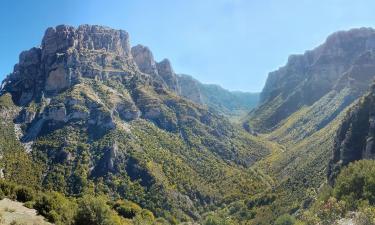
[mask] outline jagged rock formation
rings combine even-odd
[[[347,106],[367,90],[369,81],[373,78],[373,74],[374,70],[372,62],[375,46],[375,31],[370,28],[362,28],[348,31],[337,32],[328,37],[325,43],[313,50],[309,51],[302,55],[294,55],[288,58],[288,62],[285,66],[274,72],[270,73],[265,86],[261,94],[260,106],[250,114],[250,127],[259,131],[271,131],[279,127],[281,122],[302,108],[312,106],[325,96],[330,95],[329,100],[341,94],[337,94],[346,88],[351,89],[347,91],[355,93],[345,94],[345,99],[339,111]],[[325,116],[323,124],[326,124],[334,118],[337,112],[333,112]]]
[[[336,135],[333,151],[333,155],[329,165],[328,174],[328,178],[331,183],[333,183],[341,168],[347,165],[351,162],[362,159],[375,159],[375,146],[374,142],[375,134],[375,86],[372,86],[371,92],[364,97],[354,106],[350,109],[343,121]]]
[[[0,130],[4,135],[0,137],[2,158],[1,163],[4,167],[4,177],[15,182],[26,182],[33,178],[33,185],[62,192],[68,195],[78,195],[88,190],[106,193],[112,197],[129,199],[152,211],[159,216],[169,216],[181,221],[198,220],[200,216],[212,206],[224,201],[230,202],[266,189],[268,184],[262,174],[251,169],[254,163],[271,152],[271,145],[250,135],[234,126],[224,117],[202,105],[181,97],[179,78],[173,70],[168,59],[156,64],[149,49],[141,46],[130,48],[129,36],[126,32],[105,27],[85,25],[76,27],[63,25],[47,29],[41,46],[22,53],[13,73],[8,76],[3,83],[0,95],[0,113],[10,115],[0,120],[4,125]],[[30,153],[23,152],[27,166],[22,166],[22,161],[15,163],[12,151],[16,145],[18,155],[21,150],[21,142],[31,145]],[[19,127],[20,141],[9,127]],[[18,175],[29,174],[27,178]]]
[[[145,73],[150,75],[156,79],[162,82],[170,89],[178,94],[179,94],[179,87],[177,77],[173,70],[171,65],[168,59],[164,59],[163,61],[159,62],[155,62],[153,55],[149,48],[141,45],[136,46],[132,47],[131,51],[133,58],[141,72]]]

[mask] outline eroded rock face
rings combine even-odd
[[[94,176],[102,176],[108,173],[114,173],[118,172],[116,166],[116,161],[119,156],[119,150],[118,145],[116,142],[109,146],[108,146],[101,150],[103,153],[103,155],[99,161],[96,167],[93,169],[92,174]]]
[[[108,131],[115,128],[116,127],[113,116],[111,112],[103,108],[98,108],[96,109],[92,109],[90,112],[90,117],[88,121],[88,123],[90,127],[91,133],[95,136],[101,136],[107,132]]]
[[[158,76],[158,72],[155,60],[154,59],[153,55],[149,48],[141,45],[137,45],[133,47],[132,47],[131,51],[133,58],[141,72],[155,76]]]
[[[45,90],[48,92],[49,91],[54,91],[59,92],[67,88],[71,85],[71,81],[69,76],[70,75],[66,73],[65,69],[61,66],[55,69],[50,72],[49,73],[46,82]]]
[[[147,74],[151,76],[155,79],[161,82],[172,91],[180,95],[180,88],[178,82],[178,77],[173,70],[173,69],[169,60],[165,59],[159,63],[155,62],[153,55],[149,48],[141,45],[137,45],[132,48],[131,51],[134,60],[138,67],[140,71]]]
[[[157,67],[159,76],[162,78],[170,89],[177,93],[180,93],[177,76],[176,75],[174,72],[170,62],[168,59],[165,59],[158,63],[157,62]]]
[[[70,47],[79,50],[103,50],[114,53],[114,54],[126,57],[130,55],[130,49],[129,36],[127,32],[122,30],[116,30],[101,26],[81,25],[77,29],[71,26],[61,25],[54,28],[48,28],[42,42],[43,58],[53,56],[55,56],[55,53],[67,51]]]

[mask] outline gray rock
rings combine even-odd
[[[178,79],[173,69],[169,60],[167,59],[165,59],[158,63],[157,64],[157,68],[159,76],[161,77],[170,89],[177,93],[180,93],[178,82]]]
[[[149,48],[141,45],[137,45],[133,47],[132,46],[131,51],[134,60],[138,67],[141,72],[155,76],[158,76],[158,72],[155,60],[154,59],[153,55]]]

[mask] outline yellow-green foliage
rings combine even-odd
[[[19,141],[16,136],[14,130],[15,130],[11,115],[17,110],[11,101],[10,96],[4,95],[0,97],[2,103],[7,104],[6,106],[7,108],[0,109],[0,113],[7,116],[0,117],[0,153],[2,156],[0,162],[0,167],[4,169],[5,173],[4,174],[5,178],[18,184],[30,185],[35,187],[40,184],[41,169],[39,165],[33,161],[29,154],[26,153],[24,148]]]

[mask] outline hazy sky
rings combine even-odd
[[[141,44],[149,46],[157,60],[169,57],[176,72],[190,74],[205,83],[215,83],[232,90],[258,91],[262,89],[268,73],[285,64],[289,54],[301,53],[316,46],[324,41],[327,35],[335,31],[354,27],[375,26],[375,1],[370,0],[216,0],[27,0],[0,0],[0,79],[11,72],[20,52],[40,44],[44,32],[47,27],[62,24],[78,25],[83,24],[98,24],[126,30],[130,33],[131,45]]]

